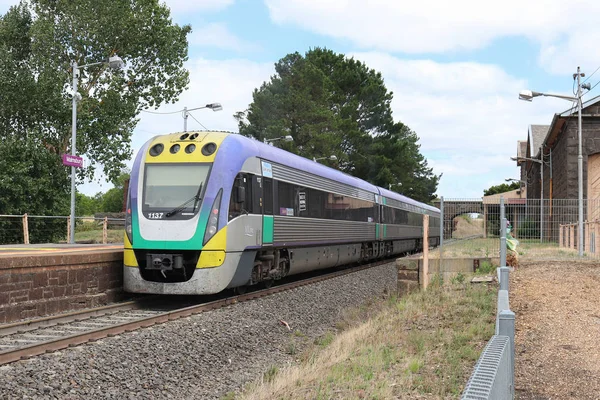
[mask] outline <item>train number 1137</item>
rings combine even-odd
[[[162,219],[164,213],[148,213],[148,218],[151,219]]]

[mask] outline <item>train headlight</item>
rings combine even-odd
[[[207,243],[218,230],[218,223],[220,211],[220,206],[222,194],[222,188],[216,196],[211,209],[203,242],[203,246]]]
[[[129,195],[128,197],[127,207],[126,210],[125,227],[125,231],[128,239],[131,244],[133,244],[132,235],[132,212],[129,203],[130,203],[129,199]]]

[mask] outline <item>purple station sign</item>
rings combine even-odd
[[[62,154],[63,165],[70,166],[79,167],[83,167],[83,159],[82,157],[66,154]]]

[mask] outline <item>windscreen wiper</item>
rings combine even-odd
[[[179,206],[166,213],[165,216],[168,218],[177,214],[184,210],[188,204],[194,201],[194,204],[192,212],[194,212],[199,201],[201,200],[200,195],[201,192],[203,187],[203,183],[201,183],[197,192],[194,196]]]

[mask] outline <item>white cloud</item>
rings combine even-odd
[[[224,23],[210,23],[199,28],[195,28],[189,38],[190,46],[207,47],[211,47],[234,51],[240,53],[246,53],[260,51],[260,46],[244,40],[232,34]]]
[[[516,155],[517,140],[526,140],[528,124],[549,124],[554,113],[569,108],[569,103],[561,100],[543,99],[530,103],[518,101],[518,91],[527,86],[526,81],[511,76],[497,66],[467,62],[442,64],[427,60],[404,60],[380,53],[355,53],[354,57],[364,62],[370,67],[382,73],[387,88],[395,93],[392,105],[394,118],[404,123],[417,133],[420,139],[421,149],[436,174],[444,173],[437,194],[454,197],[481,197],[490,180],[501,183],[507,178],[519,176],[514,164],[509,158]]]
[[[552,72],[571,72],[578,62],[589,69],[600,65],[600,52],[594,51],[600,34],[600,26],[596,21],[600,11],[600,2],[593,0],[581,0],[574,3],[561,0],[536,1],[506,0],[502,2],[493,2],[474,0],[458,0],[454,1],[436,0],[413,1],[375,0],[367,2],[362,0],[265,0],[273,20],[279,24],[294,24],[308,30],[340,39],[349,40],[361,49],[404,52],[417,54],[458,52],[484,48],[494,40],[502,37],[523,36],[533,40],[541,45],[540,64]]]
[[[228,7],[234,3],[234,0],[164,0],[163,2],[168,5],[171,10],[173,14],[180,14],[197,12],[202,11],[218,11]]]

